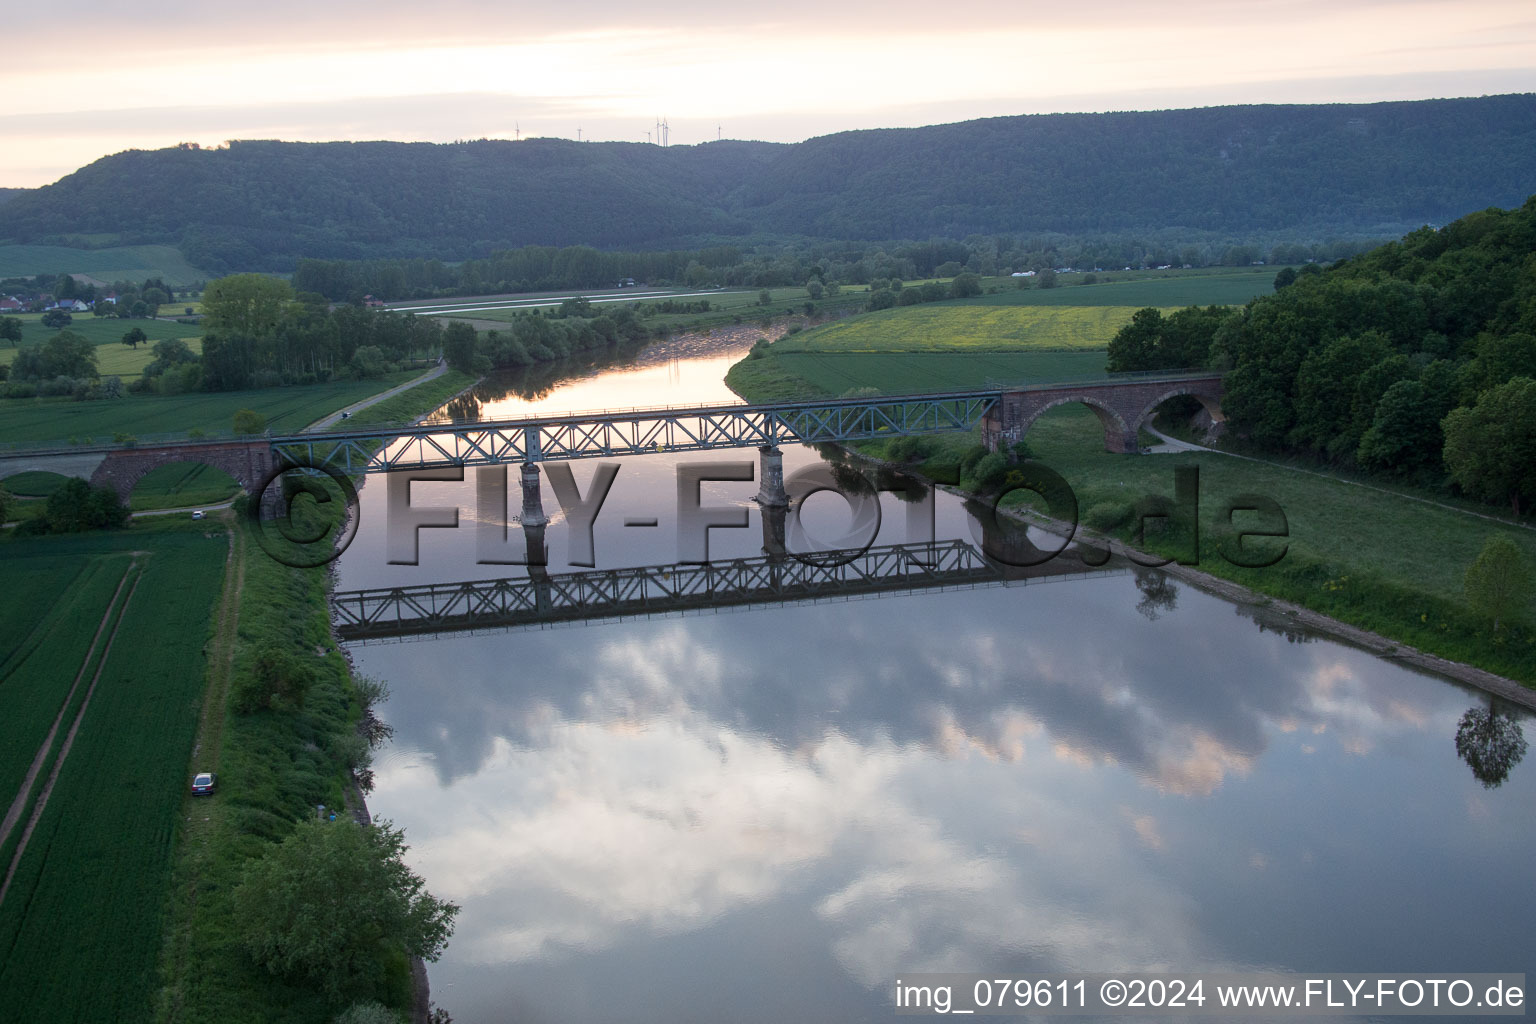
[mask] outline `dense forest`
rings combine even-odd
[[[1421,228],[1402,239],[1322,270],[1280,271],[1274,295],[1256,299],[1241,311],[1190,309],[1166,317],[1144,309],[1115,338],[1109,355],[1112,370],[1203,364],[1227,370],[1223,408],[1233,435],[1268,452],[1306,455],[1329,463],[1509,504],[1516,514],[1536,504],[1536,201],[1535,195],[1516,210],[1487,209],[1438,228]]]
[[[208,269],[293,270],[300,259],[469,258],[526,245],[653,249],[772,239],[900,240],[999,234],[1145,235],[1166,241],[1314,240],[1345,235],[1395,236],[1424,223],[1441,224],[1465,210],[1520,202],[1536,177],[1536,95],[1352,105],[1220,107],[1178,111],[1011,116],[921,128],[847,132],[792,145],[725,141],[684,148],[542,139],[448,144],[232,142],[227,148],[130,151],[101,159],[55,183],[0,202],[0,240],[21,243],[178,245],[189,260]]]

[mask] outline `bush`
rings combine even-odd
[[[74,394],[76,383],[75,379],[63,376],[59,376],[38,383],[38,394],[45,397],[60,397]]]
[[[1001,487],[1005,481],[1010,467],[1007,457],[1000,453],[993,452],[987,454],[977,461],[972,469],[972,475],[976,490],[987,491]]]
[[[1092,505],[1083,515],[1082,520],[1085,525],[1097,531],[1107,533],[1122,526],[1131,516],[1132,510],[1128,502],[1104,501]]]
[[[977,296],[982,294],[981,280],[978,274],[972,273],[961,273],[951,281],[949,291],[950,297],[957,298],[963,298]]]
[[[49,533],[70,533],[98,529],[116,529],[125,525],[129,517],[129,510],[122,505],[115,491],[107,487],[93,487],[81,478],[70,478],[47,499],[44,516]]]
[[[233,429],[235,434],[242,435],[262,434],[266,428],[265,416],[251,409],[240,409],[233,414]]]
[[[403,1017],[378,1002],[369,1001],[355,1004],[334,1018],[333,1024],[402,1024]]]

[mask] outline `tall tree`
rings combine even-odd
[[[271,333],[279,321],[285,304],[293,298],[293,290],[287,281],[261,274],[237,274],[210,282],[205,291],[202,302],[206,325],[213,330],[227,330],[248,336],[261,337]]]
[[[256,963],[272,973],[318,986],[333,998],[374,995],[383,980],[383,961],[391,945],[428,961],[436,961],[446,946],[459,907],[430,895],[421,879],[402,860],[406,849],[402,832],[383,821],[367,827],[345,820],[326,823],[311,819],[302,822],[284,842],[248,864],[234,900],[244,945]]]
[[[1529,607],[1532,594],[1531,568],[1520,547],[1508,535],[1496,534],[1488,539],[1478,557],[1468,569],[1464,578],[1465,591],[1469,601],[1479,612],[1492,619],[1495,632],[1506,620],[1523,618]]]
[[[1536,378],[1517,377],[1482,394],[1474,407],[1455,408],[1442,423],[1445,438],[1444,461],[1453,478],[1466,492],[1491,501],[1507,501],[1518,516],[1525,502],[1536,499]]]

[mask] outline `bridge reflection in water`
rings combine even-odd
[[[332,596],[332,617],[337,637],[345,643],[488,629],[539,628],[558,623],[586,623],[744,607],[872,597],[932,590],[1001,586],[1021,581],[1123,574],[1129,568],[1114,563],[1090,569],[1069,554],[1024,568],[997,561],[969,542],[957,541],[873,546],[861,551],[832,551],[795,555],[780,553],[718,561],[551,574],[531,565],[527,576],[337,592]],[[542,529],[529,528],[530,551],[540,551]]]

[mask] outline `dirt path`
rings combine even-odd
[[[442,375],[447,372],[447,364],[441,360],[436,366],[418,377],[366,399],[347,406],[303,428],[301,433],[311,433],[325,430],[342,419],[343,415],[350,415]]]
[[[1319,471],[1277,463],[1263,459],[1199,445],[1172,437],[1147,424],[1143,428],[1164,441],[1154,452],[1199,452],[1219,455],[1256,463],[1275,469],[1301,473],[1415,502],[1517,528],[1536,530],[1536,525],[1514,521],[1498,516],[1482,513],[1426,498]]]
[[[229,547],[223,588],[208,649],[207,680],[192,755],[191,771],[218,771],[230,684],[233,676],[240,601],[246,569],[246,538],[238,523],[229,522]],[[218,797],[195,798],[189,794],[184,797],[184,811],[192,811],[194,800],[205,813],[184,813],[183,827],[177,838],[171,914],[173,923],[167,930],[159,970],[168,996],[161,1019],[175,1020],[179,1012],[187,964],[188,921],[195,915],[204,861],[214,830],[221,819]]]
[[[113,612],[118,606],[118,599],[137,563],[132,561],[125,570],[117,588],[103,613],[96,632],[82,662],[81,666],[47,736],[41,744],[0,827],[0,844],[4,843],[19,820],[25,808],[27,797],[37,777],[41,772],[65,715],[82,680],[93,659]]]
[[[123,618],[142,577],[138,575],[122,604],[117,620],[107,640],[100,662],[50,773],[21,837],[4,880],[0,885],[0,904],[2,904],[36,827],[40,820],[90,704],[92,697],[110,657],[111,650]]]

